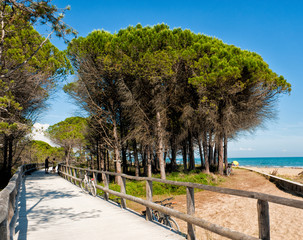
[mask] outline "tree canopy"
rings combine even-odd
[[[289,93],[291,89],[289,84],[284,78],[271,71],[268,66],[258,54],[225,44],[220,40],[200,34],[195,34],[189,30],[175,29],[171,30],[167,25],[162,24],[151,27],[131,26],[114,34],[101,30],[94,31],[87,36],[75,39],[68,45],[68,55],[78,75],[77,80],[65,87],[66,91],[72,95],[91,115],[99,126],[98,130],[104,142],[115,150],[116,168],[119,172],[120,155],[127,146],[130,141],[139,143],[145,154],[149,173],[152,165],[154,169],[160,168],[161,178],[165,178],[165,158],[169,153],[172,165],[175,164],[176,153],[181,150],[184,157],[184,168],[195,169],[194,148],[197,144],[200,148],[201,162],[207,173],[211,164],[223,175],[223,149],[227,148],[227,139],[233,137],[241,131],[255,128],[274,115],[275,101],[279,93]],[[187,165],[187,155],[190,161]]]
[[[42,141],[36,140],[32,140],[25,148],[25,149],[22,154],[22,158],[25,164],[26,163],[36,162],[39,163],[44,163],[45,159],[49,156],[51,160],[54,159],[59,162],[64,156],[64,149],[60,147],[53,147],[47,143]]]
[[[72,152],[74,148],[82,148],[85,144],[86,143],[85,138],[87,122],[85,118],[77,117],[72,117],[65,119],[65,120],[53,125],[48,128],[47,131],[52,141],[53,141],[64,149],[66,162],[68,165],[70,162],[70,157]]]
[[[57,81],[68,74],[72,71],[71,65],[64,52],[58,50],[49,40],[50,35],[54,33],[62,37],[74,31],[63,22],[63,16],[58,13],[63,13],[68,9],[59,10],[48,0],[43,1],[21,0],[6,0],[0,2],[0,107],[0,140],[3,146],[2,150],[0,171],[5,183],[11,175],[11,170],[13,163],[13,158],[20,154],[15,154],[14,149],[24,149],[19,145],[24,142],[22,139],[30,129],[37,116],[45,106],[45,103],[55,86]],[[32,26],[37,23],[45,24],[47,23],[51,25],[50,34],[46,37],[42,37]]]

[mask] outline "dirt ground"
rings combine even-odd
[[[195,198],[196,216],[213,223],[256,237],[258,237],[257,202],[258,200],[205,191],[195,193]],[[302,221],[303,217],[303,209],[298,209],[277,204],[269,203],[271,234],[271,239],[303,239]],[[260,175],[246,170],[235,169],[232,176],[219,186],[224,187],[244,190],[265,193],[288,198],[303,200],[303,199],[284,192],[280,190],[273,184]],[[216,234],[210,232],[196,226],[196,235],[197,239],[227,239]],[[186,212],[186,196],[176,196],[174,201],[178,203],[173,208],[182,212]],[[176,219],[180,226],[182,232],[186,233],[187,229],[187,224],[181,220]]]

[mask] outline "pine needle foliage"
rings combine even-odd
[[[176,169],[176,155],[182,153],[184,169],[190,171],[196,169],[194,149],[198,147],[202,166],[207,174],[212,168],[222,174],[227,163],[227,141],[243,131],[252,131],[274,117],[277,99],[281,94],[290,93],[291,86],[284,77],[274,73],[258,54],[244,50],[232,45],[225,44],[221,40],[201,34],[195,34],[189,30],[171,29],[165,24],[143,27],[139,24],[121,30],[114,34],[101,30],[94,31],[87,36],[74,39],[68,46],[68,55],[78,75],[76,81],[66,86],[65,90],[78,101],[80,105],[90,113],[95,129],[98,133],[98,148],[106,148],[106,151],[113,151],[117,172],[127,171],[126,154],[127,150],[138,158],[139,151],[146,176],[159,172],[162,179],[166,178],[166,156],[171,159],[170,170]],[[136,165],[138,175],[139,165]]]

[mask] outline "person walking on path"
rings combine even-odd
[[[53,167],[52,168],[52,173],[55,173],[56,171],[56,165],[55,158],[53,158],[52,163]]]
[[[45,173],[48,173],[49,163],[49,155],[45,160]]]

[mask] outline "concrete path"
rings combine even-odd
[[[19,222],[17,222],[15,240],[91,240],[100,239],[104,240],[123,239],[132,240],[141,239],[148,240],[167,239],[172,240],[185,238],[155,223],[147,221],[139,215],[128,210],[124,210],[112,203],[106,201],[98,197],[93,197],[82,192],[81,189],[58,176],[53,174],[46,174],[42,171],[37,171],[26,177],[26,179],[23,183],[20,195],[19,211]]]

